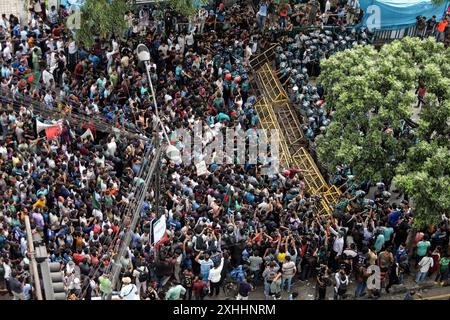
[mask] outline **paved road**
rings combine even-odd
[[[443,287],[439,285],[434,285],[432,281],[428,279],[424,281],[424,287],[430,287],[428,288],[416,290],[424,299],[435,300],[450,300],[450,286]],[[296,280],[291,291],[299,293],[298,300],[314,300],[315,292],[315,282],[307,281],[302,281]],[[391,289],[391,293],[387,294],[383,288],[380,300],[403,300],[406,292],[394,293],[394,289]],[[255,291],[250,294],[249,298],[252,300],[265,300],[262,285],[262,283]],[[411,277],[405,278],[404,287],[406,290],[416,286]],[[354,299],[353,296],[356,286],[351,280],[348,289],[349,299]],[[327,300],[333,300],[333,287],[329,287],[327,290]],[[286,301],[288,294],[283,291],[281,299]],[[222,291],[218,298],[221,299],[226,299]],[[365,296],[357,300],[368,300]],[[208,296],[206,299],[210,299]]]

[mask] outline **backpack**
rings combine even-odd
[[[206,250],[207,248],[207,247],[202,235],[198,235],[197,237],[196,235],[196,241],[195,246],[197,251]]]
[[[343,283],[341,279],[340,280],[338,291],[338,295],[342,295],[346,293],[347,289],[347,284]]]
[[[148,277],[148,273],[145,271],[140,271],[139,274],[138,278],[139,282],[143,282],[147,281]]]

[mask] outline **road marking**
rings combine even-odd
[[[450,296],[450,294],[441,294],[443,295],[439,295],[427,297],[423,297],[423,300],[434,300],[438,299],[449,298]]]

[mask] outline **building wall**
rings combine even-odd
[[[8,14],[13,14],[17,16],[19,16],[23,10],[24,4],[24,0],[0,0],[0,13],[10,15]]]

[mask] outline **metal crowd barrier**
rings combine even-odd
[[[320,200],[319,205],[316,209],[316,214],[320,216],[332,217],[333,206],[336,204],[341,194],[340,190],[334,186],[328,186],[320,171],[311,156],[306,149],[307,141],[304,136],[301,126],[298,119],[289,102],[288,96],[281,84],[275,72],[270,65],[270,53],[265,53],[253,61],[256,68],[252,68],[260,96],[255,108],[259,118],[261,127],[266,130],[277,129],[280,137],[280,162],[287,167],[299,169],[304,178],[307,189],[313,196],[320,196]]]

